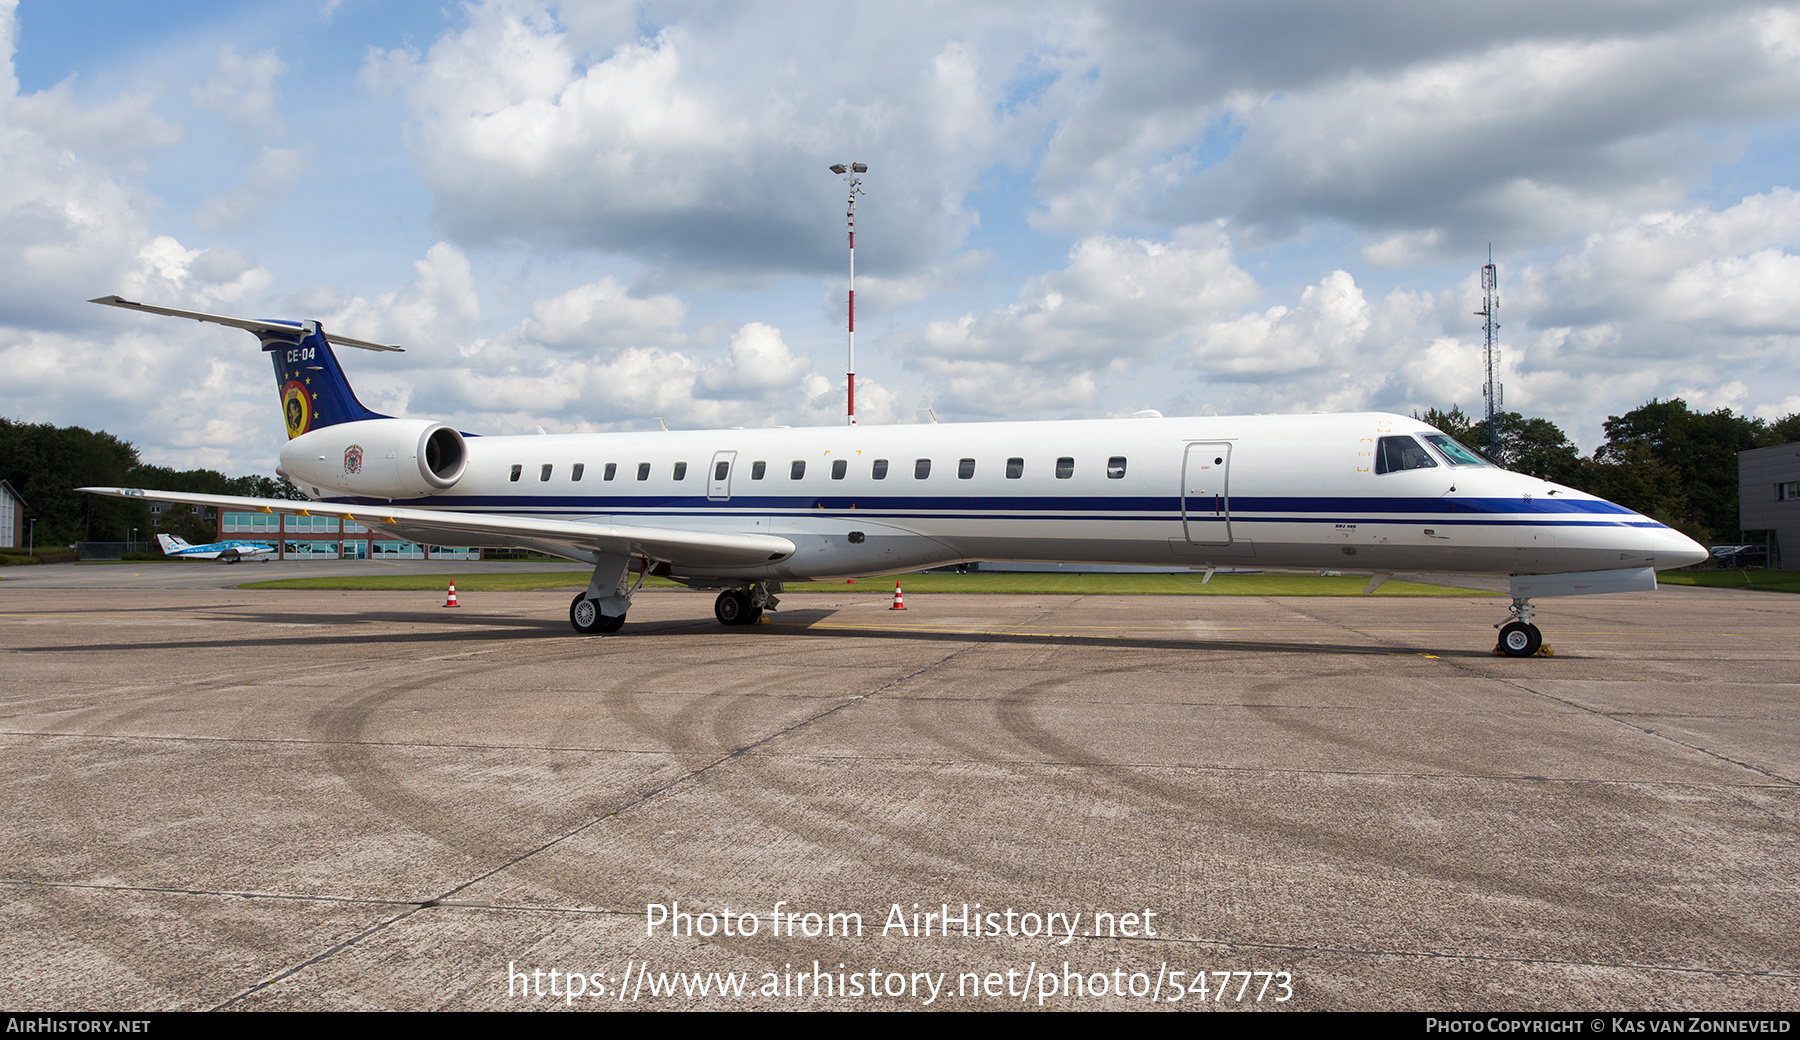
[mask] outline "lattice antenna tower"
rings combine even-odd
[[[1481,269],[1484,298],[1484,309],[1474,314],[1484,317],[1485,346],[1484,357],[1486,379],[1482,391],[1485,401],[1485,413],[1487,437],[1486,449],[1489,457],[1499,459],[1500,443],[1496,415],[1502,409],[1503,385],[1495,380],[1500,358],[1497,339],[1500,326],[1497,319],[1499,304],[1497,282],[1497,268],[1492,259],[1491,243],[1489,263]]]

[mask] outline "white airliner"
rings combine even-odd
[[[379,416],[357,402],[330,344],[377,350],[401,349],[324,333],[316,322],[251,320],[138,304],[114,296],[92,302],[238,327],[256,334],[272,358],[290,438],[278,470],[314,501],[298,502],[111,488],[82,490],[225,508],[353,518],[375,530],[420,543],[527,547],[594,565],[591,583],[570,605],[570,622],[579,633],[618,632],[645,573],[720,591],[714,609],[721,624],[747,624],[775,606],[784,581],[880,575],[977,560],[1352,570],[1373,574],[1367,592],[1397,571],[1511,574],[1512,607],[1500,628],[1499,651],[1521,657],[1539,653],[1543,637],[1532,621],[1532,598],[1655,589],[1655,571],[1702,562],[1708,550],[1659,522],[1585,493],[1494,467],[1437,429],[1395,414],[1280,415],[566,435],[474,436],[435,421]]]
[[[176,536],[161,533],[157,537],[166,558],[216,560],[232,565],[243,560],[260,559],[265,563],[276,554],[276,549],[268,544],[234,540],[195,546]]]

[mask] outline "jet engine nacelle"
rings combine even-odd
[[[462,435],[450,427],[433,421],[383,418],[336,424],[292,438],[282,450],[280,471],[299,487],[324,493],[388,499],[403,499],[435,495],[453,487],[465,472],[468,454]]]

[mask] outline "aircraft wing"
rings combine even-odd
[[[206,506],[230,510],[341,517],[378,529],[391,528],[413,540],[424,534],[439,539],[432,544],[465,544],[470,538],[490,544],[540,546],[589,563],[599,553],[640,555],[690,566],[747,566],[785,558],[796,551],[795,543],[781,536],[646,527],[515,516],[371,505],[367,506],[103,487],[78,488],[91,494]]]

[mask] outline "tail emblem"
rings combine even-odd
[[[363,448],[359,445],[351,445],[346,449],[344,457],[344,470],[347,475],[354,475],[361,472],[363,460]]]
[[[298,380],[289,380],[282,389],[283,410],[290,439],[297,437],[308,431],[312,417],[309,395],[304,385]]]

